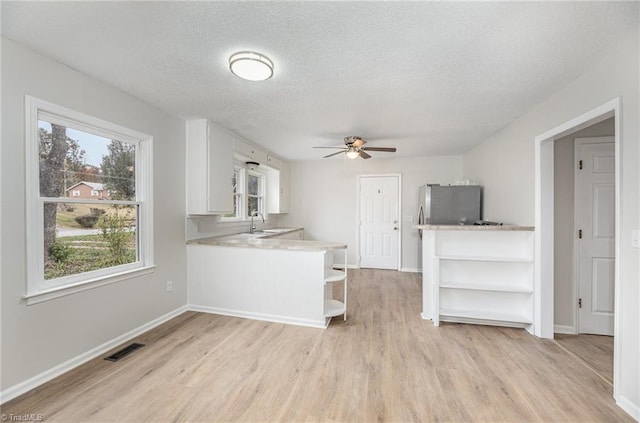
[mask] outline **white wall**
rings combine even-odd
[[[455,179],[461,179],[462,171],[462,158],[458,156],[426,157],[383,159],[380,155],[368,160],[330,159],[292,162],[291,171],[291,212],[282,216],[280,221],[283,226],[301,226],[305,228],[305,237],[309,239],[344,242],[348,244],[348,258],[350,266],[356,264],[357,244],[357,174],[389,174],[394,173],[402,175],[402,193],[401,216],[402,249],[401,268],[415,272],[418,267],[418,232],[413,227],[417,220],[418,186],[427,183],[445,183]],[[406,217],[412,217],[414,222],[407,221]]]
[[[185,193],[185,126],[183,121],[167,114],[131,96],[88,77],[2,37],[2,241],[2,267],[1,271],[2,307],[1,388],[5,390],[186,304],[186,249],[184,243]],[[24,101],[25,93],[48,101],[152,135],[154,144],[155,248],[156,269],[152,274],[29,306],[21,298],[26,289],[25,220],[25,172]],[[167,279],[173,281],[173,292],[167,293],[165,289]]]
[[[618,306],[622,349],[618,365],[623,369],[620,380],[615,381],[618,388],[616,398],[619,404],[640,419],[640,332],[638,328],[640,304],[640,250],[631,248],[630,242],[631,230],[640,227],[640,176],[638,164],[640,160],[639,95],[639,36],[637,27],[624,42],[612,47],[609,55],[582,76],[538,105],[464,156],[464,176],[475,179],[485,186],[485,198],[484,209],[486,218],[532,225],[534,221],[534,138],[555,127],[597,107],[617,97],[621,97],[621,218],[622,248],[618,256],[621,264],[621,302]]]
[[[567,328],[575,328],[574,313],[575,308],[574,277],[574,243],[575,239],[574,222],[574,139],[584,137],[614,136],[614,119],[611,118],[555,141],[554,146],[554,283],[554,325]]]

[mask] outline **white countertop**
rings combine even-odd
[[[428,225],[417,225],[414,227],[418,229],[429,230],[436,230],[459,231],[533,231],[535,227],[531,226],[507,225]]]
[[[214,246],[268,249],[277,249],[307,251],[318,251],[346,249],[347,245],[343,243],[305,240],[270,238],[284,233],[293,232],[303,228],[276,228],[268,232],[261,232],[254,234],[244,233],[199,239],[188,241],[188,244],[194,244]]]

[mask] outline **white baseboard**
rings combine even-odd
[[[187,306],[185,305],[136,328],[126,333],[104,343],[35,376],[6,389],[0,393],[0,404],[7,402],[61,375],[103,354],[125,342],[140,335],[181,314],[188,310]]]
[[[575,334],[577,333],[574,326],[562,325],[554,325],[554,333],[567,334]]]
[[[189,305],[188,307],[190,311],[202,312],[227,316],[244,318],[263,321],[296,325],[301,326],[320,328],[327,328],[330,319],[324,319],[320,321],[274,315],[259,313],[248,312],[236,310],[225,309],[213,307],[194,305]]]
[[[632,403],[629,399],[623,396],[619,396],[616,400],[616,404],[637,421],[640,421],[640,404],[636,404]]]
[[[403,272],[417,273],[421,273],[421,269],[415,268],[405,267],[401,267],[400,271]]]

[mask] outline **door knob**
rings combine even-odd
[[[395,227],[392,229],[397,230],[398,230],[398,227]]]

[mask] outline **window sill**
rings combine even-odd
[[[22,298],[26,300],[27,305],[32,305],[69,295],[81,292],[130,279],[155,272],[155,265],[124,271],[119,273],[79,282],[74,284],[50,289],[24,295]]]

